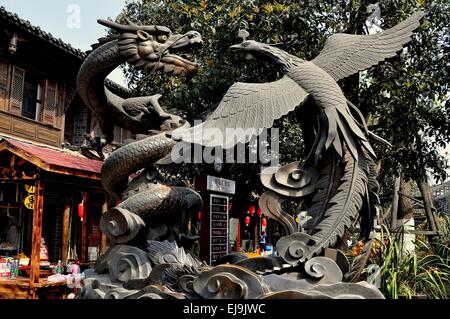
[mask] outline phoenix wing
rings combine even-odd
[[[232,147],[238,143],[246,143],[254,136],[260,135],[263,129],[272,127],[275,120],[292,111],[303,102],[307,98],[308,94],[305,90],[289,77],[285,76],[279,80],[268,83],[247,83],[237,82],[231,86],[217,108],[207,120],[201,124],[188,129],[178,129],[170,133],[173,139],[209,147],[221,147],[225,149]]]
[[[364,70],[396,55],[411,39],[414,30],[420,26],[420,21],[425,13],[420,10],[410,16],[405,20],[394,27],[383,32],[371,35],[334,34],[328,38],[322,51],[312,62],[327,72],[337,81],[356,73]]]

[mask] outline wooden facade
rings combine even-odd
[[[90,134],[94,137],[100,133],[95,118],[82,102],[76,92],[76,79],[78,71],[85,58],[86,54],[57,39],[26,21],[0,7],[0,135],[16,136],[30,141],[34,141],[48,145],[58,147],[69,144],[73,146],[81,146],[84,142],[84,134]],[[129,92],[124,88],[110,81],[106,81],[106,85],[110,91],[125,98],[129,96]],[[128,132],[117,127],[115,143],[121,144],[124,140],[134,137]],[[18,43],[12,51],[11,46],[13,40]]]
[[[108,209],[108,197],[100,182],[100,172],[101,162],[83,158],[81,153],[74,154],[85,141],[83,136],[90,133],[93,137],[99,134],[95,118],[76,93],[76,79],[78,71],[87,54],[76,49],[0,7],[0,232],[6,229],[5,224],[14,223],[19,232],[17,249],[31,257],[29,277],[12,280],[0,279],[0,298],[36,298],[61,295],[64,288],[47,282],[44,275],[48,275],[40,265],[41,238],[44,238],[49,248],[50,262],[54,265],[59,259],[66,263],[74,254],[83,265],[92,262],[96,253],[105,252],[108,245],[106,237],[101,234],[99,227],[100,216]],[[36,187],[34,210],[24,209],[25,185]],[[125,98],[129,96],[127,90],[107,80],[106,85],[112,92]],[[133,135],[118,128],[115,143],[121,143]],[[85,206],[85,217],[82,221],[77,214],[77,207],[82,201]]]
[[[100,172],[101,162],[94,160],[80,158],[76,165],[67,160],[68,156],[74,156],[52,149],[47,149],[25,143],[7,139],[0,142],[0,184],[5,195],[0,202],[0,208],[7,205],[8,211],[14,211],[11,215],[16,216],[22,221],[19,227],[23,229],[18,249],[31,258],[28,281],[30,286],[25,287],[24,282],[25,278],[19,278],[14,286],[15,281],[0,279],[0,299],[9,297],[22,298],[40,298],[52,296],[61,296],[61,291],[58,292],[58,285],[46,282],[46,277],[49,273],[41,270],[40,250],[42,237],[46,239],[49,255],[49,261],[54,265],[59,259],[65,263],[70,260],[69,249],[74,249],[80,263],[86,265],[95,260],[89,253],[91,249],[95,249],[98,253],[106,251],[108,243],[102,236],[99,227],[100,218],[108,206],[108,199],[100,183]],[[34,206],[33,210],[27,210],[24,206],[26,195],[26,185],[34,187]],[[84,202],[85,214],[83,220],[79,219],[77,208],[80,202]],[[38,157],[40,151],[48,152],[46,156]],[[57,152],[61,153],[61,159],[54,157]],[[15,196],[8,193],[8,189],[16,192]],[[61,284],[61,289],[67,291],[65,285]]]

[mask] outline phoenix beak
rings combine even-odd
[[[230,46],[230,49],[234,51],[241,50],[242,48],[243,47],[239,44],[235,45]]]

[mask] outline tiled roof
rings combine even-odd
[[[36,145],[9,138],[0,138],[0,150],[5,149],[28,161],[45,170],[57,173],[99,179],[103,162],[97,160],[87,159],[80,154],[79,156],[69,153],[63,150],[59,150]]]
[[[80,50],[73,47],[59,38],[55,38],[51,33],[48,33],[41,29],[40,27],[32,25],[28,20],[21,19],[17,14],[7,11],[3,6],[0,6],[0,17],[6,20],[24,30],[42,39],[71,54],[78,58],[82,61],[87,57],[86,53]],[[109,88],[115,89],[127,95],[131,95],[129,90],[113,81],[107,79],[104,84]]]
[[[17,14],[9,12],[2,5],[0,8],[0,16],[24,30],[29,32],[54,45],[61,49],[66,51],[72,54],[81,59],[85,59],[86,54],[80,50],[73,47],[59,38],[55,38],[51,33],[48,33],[41,29],[40,27],[34,26],[28,21],[20,18]]]

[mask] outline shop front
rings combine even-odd
[[[212,265],[227,255],[244,254],[250,257],[272,254],[277,241],[283,234],[283,230],[280,224],[264,215],[257,205],[258,197],[242,200],[243,196],[238,196],[244,190],[239,190],[235,181],[221,177],[207,175],[195,178],[195,188],[202,196],[204,204],[202,210],[192,224],[197,225],[196,231],[201,237],[199,258]]]
[[[101,215],[107,208],[107,197],[101,186],[100,173],[102,162],[85,158],[69,152],[41,146],[4,137],[0,143],[0,298],[64,298],[74,287],[67,285],[67,280],[62,280],[68,269],[70,273],[64,278],[68,280],[72,272],[69,268],[74,268],[74,277],[85,268],[90,266],[107,247],[106,237],[101,235],[99,224]]]

